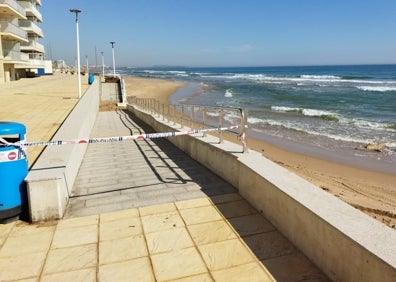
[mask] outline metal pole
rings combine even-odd
[[[116,72],[115,71],[115,59],[114,50],[114,46],[115,42],[110,42],[110,43],[112,46],[112,52],[113,66],[113,74],[115,77]]]
[[[86,72],[88,76],[89,74],[89,66],[88,61],[88,57],[86,54]]]
[[[97,49],[95,45],[95,70],[98,66],[97,55]]]
[[[104,62],[104,52],[101,52],[102,58],[102,73],[104,77],[104,65],[105,67]]]
[[[76,39],[77,51],[77,68],[78,86],[78,93],[80,99],[81,97],[81,86],[80,67],[80,57],[79,38],[79,32],[78,17],[78,13],[79,13],[82,11],[78,9],[70,9],[70,12],[75,13],[76,17],[76,35],[77,41]]]

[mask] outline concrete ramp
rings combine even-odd
[[[115,76],[106,76],[102,78],[100,97],[101,102],[114,102],[121,106],[126,106],[126,91],[124,81],[122,77],[123,76],[117,75]]]
[[[89,144],[72,191],[65,217],[73,217],[100,213],[130,208],[170,202],[206,196],[204,197],[236,192],[233,186],[220,178],[212,172],[193,160],[180,150],[164,139],[155,139],[151,140],[129,141]],[[91,137],[98,137],[121,136],[139,134],[152,131],[126,111],[119,110],[117,111],[99,112]]]
[[[118,103],[121,101],[120,98],[120,87],[118,83],[114,82],[108,82],[104,83],[101,83],[101,101],[108,101]]]

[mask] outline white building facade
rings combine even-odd
[[[41,5],[41,0],[0,0],[0,83],[6,83],[23,77],[27,77],[45,74],[45,68],[48,63],[44,61],[45,48],[38,40],[43,37],[43,32],[39,25],[42,21],[42,16],[38,9]]]

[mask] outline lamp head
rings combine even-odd
[[[77,9],[70,9],[70,12],[75,13],[76,13],[76,14],[81,12],[81,10]]]
[[[78,22],[78,13],[79,13],[82,11],[78,9],[70,9],[69,11],[76,14],[76,22]]]

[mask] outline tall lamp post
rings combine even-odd
[[[88,59],[88,55],[84,56],[86,57],[86,72],[88,76],[89,74],[89,68]]]
[[[101,52],[102,58],[102,73],[104,77],[104,66],[105,68],[104,59],[104,52]]]
[[[80,99],[81,97],[81,86],[80,67],[80,58],[79,39],[79,33],[78,18],[78,14],[82,11],[78,9],[70,9],[70,12],[75,13],[76,17],[76,32],[77,44],[76,42],[77,48],[77,68],[78,86],[78,93]]]
[[[110,43],[112,46],[112,51],[113,65],[113,74],[115,77],[116,72],[115,74],[115,59],[114,50],[114,46],[115,42],[110,42]]]

